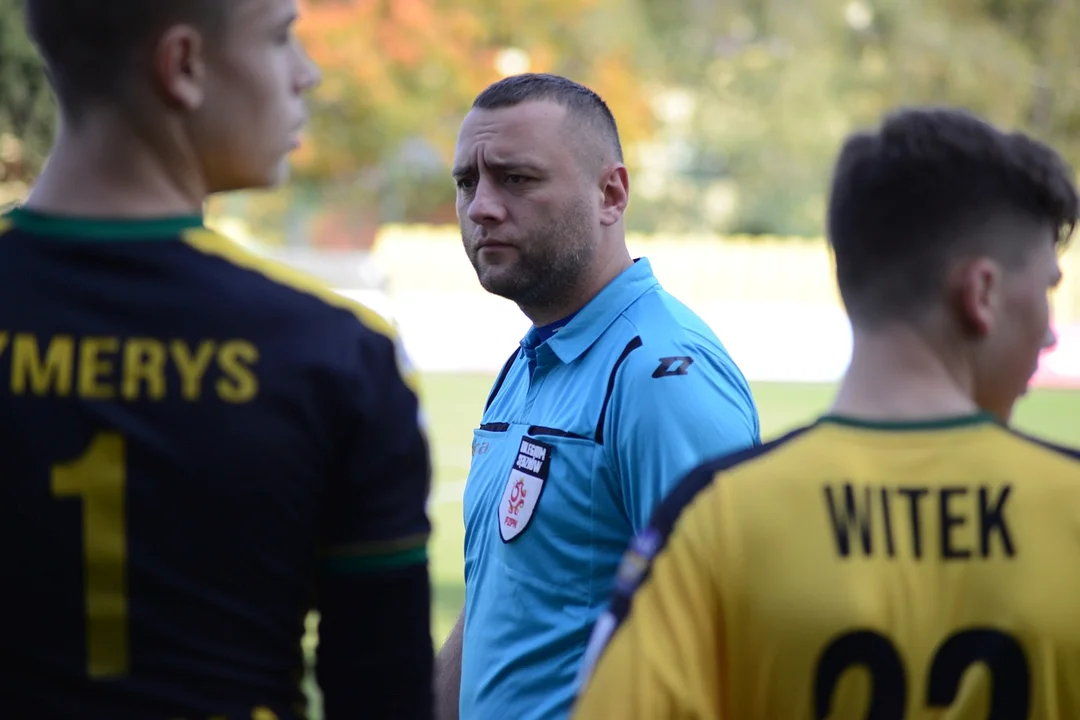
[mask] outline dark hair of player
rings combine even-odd
[[[526,73],[507,77],[494,83],[488,87],[475,98],[472,108],[490,110],[515,106],[527,101],[551,101],[565,107],[569,114],[599,131],[606,141],[610,142],[616,158],[619,162],[623,161],[622,147],[615,119],[608,106],[599,95],[592,90],[562,76],[540,73]]]
[[[961,110],[932,108],[905,108],[888,115],[879,129],[849,136],[835,165],[828,208],[828,236],[835,255],[838,286],[852,321],[863,326],[917,319],[941,295],[951,259],[967,254],[989,255],[1011,267],[1022,266],[1033,238],[1044,236],[1062,245],[1072,234],[1080,209],[1073,171],[1053,149],[1023,134],[1002,132],[974,115]]]
[[[157,40],[171,25],[189,23],[213,37],[224,28],[231,0],[24,0],[28,32],[42,56],[65,119],[73,122],[83,110],[93,105],[123,103],[127,100],[133,74],[146,67]]]

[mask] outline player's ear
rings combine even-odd
[[[171,27],[162,34],[154,51],[153,64],[156,83],[168,105],[181,110],[191,111],[197,109],[204,101],[206,69],[206,44],[203,35],[192,25],[181,24]]]
[[[950,283],[952,299],[957,309],[964,328],[976,337],[982,338],[991,333],[996,323],[1002,298],[1003,269],[999,263],[989,257],[976,257],[965,260],[954,267]]]
[[[621,219],[629,202],[629,179],[626,167],[620,163],[614,163],[605,167],[601,177],[602,202],[600,215],[601,223],[605,226],[612,226]]]

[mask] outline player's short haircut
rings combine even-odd
[[[515,106],[528,101],[550,101],[563,106],[570,115],[599,132],[601,137],[609,143],[617,161],[623,162],[623,153],[615,118],[607,105],[596,92],[580,84],[561,76],[541,73],[526,73],[508,77],[491,84],[475,98],[472,108],[490,110]]]
[[[135,73],[145,67],[154,43],[167,28],[178,23],[190,23],[205,31],[212,37],[223,30],[232,0],[24,0],[28,32],[41,54],[62,110],[69,120],[76,120],[80,111],[91,105],[122,101]]]
[[[835,255],[838,286],[852,321],[866,325],[919,318],[941,295],[951,259],[985,253],[1015,268],[1028,257],[1026,243],[1041,226],[1061,245],[1072,235],[1080,206],[1072,170],[1057,152],[1021,133],[1005,133],[966,111],[935,108],[906,108],[888,115],[879,129],[849,136],[835,165],[828,207],[828,236]]]

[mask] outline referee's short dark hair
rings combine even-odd
[[[587,87],[562,76],[543,73],[525,73],[507,77],[490,85],[475,98],[472,108],[489,110],[515,106],[527,101],[539,101],[544,100],[554,102],[566,108],[569,114],[599,131],[602,137],[609,142],[617,160],[623,162],[623,153],[616,121],[608,106],[598,94]]]
[[[836,161],[828,207],[827,234],[834,252],[839,289],[852,320],[865,325],[917,317],[942,293],[950,260],[961,254],[988,254],[1013,267],[1025,261],[1034,238],[1043,237],[1063,244],[1072,233],[1080,210],[1074,172],[1054,149],[1021,133],[1005,133],[968,111],[940,108],[903,108],[888,115],[878,130],[850,135]]]
[[[124,102],[135,72],[146,67],[157,40],[165,30],[178,23],[188,23],[210,33],[221,32],[233,0],[24,0],[28,32],[41,54],[62,110],[68,120],[76,120],[81,111],[91,105]]]

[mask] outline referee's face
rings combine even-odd
[[[581,284],[593,261],[601,235],[600,211],[579,157],[584,131],[567,120],[565,107],[549,101],[528,101],[514,106],[495,109],[473,109],[463,122],[456,147],[453,173],[457,191],[457,210],[464,248],[483,288],[517,303],[534,321],[561,307]]]

